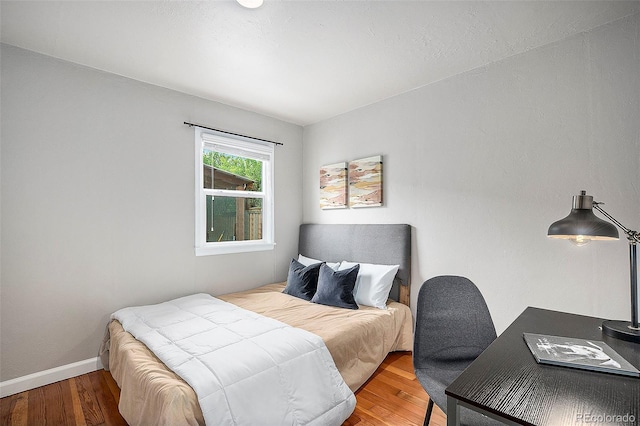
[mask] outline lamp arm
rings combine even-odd
[[[640,243],[640,232],[631,230],[627,228],[623,225],[617,220],[605,211],[600,205],[605,203],[593,201],[593,208],[601,213],[621,229],[627,235],[627,239],[632,243]]]

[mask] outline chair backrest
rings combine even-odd
[[[456,276],[438,276],[424,282],[419,292],[417,304],[416,327],[414,343],[414,367],[419,368],[438,368],[463,369],[485,350],[496,337],[496,331],[484,298],[475,285],[467,278]]]

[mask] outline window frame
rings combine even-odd
[[[273,250],[275,246],[274,233],[274,145],[268,142],[263,142],[244,137],[202,128],[195,126],[195,256],[200,256]],[[206,195],[248,198],[262,198],[262,239],[254,240],[211,242],[206,242]],[[205,148],[224,153],[262,161],[262,184],[261,191],[250,191],[204,188],[203,157]]]

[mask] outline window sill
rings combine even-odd
[[[215,243],[215,245],[209,245],[195,248],[195,256],[202,256],[226,254],[264,251],[273,250],[275,247],[275,243],[261,242],[241,242]]]

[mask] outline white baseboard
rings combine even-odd
[[[53,383],[102,369],[103,367],[99,357],[89,359],[58,367],[27,375],[6,381],[0,382],[0,398],[8,396]]]

